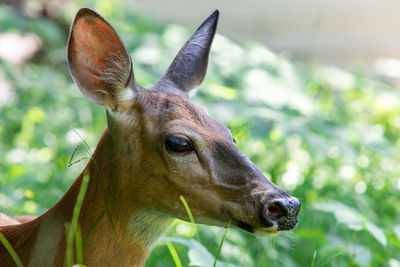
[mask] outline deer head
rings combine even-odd
[[[149,90],[143,88],[136,83],[129,54],[115,31],[106,20],[90,9],[83,8],[78,13],[72,25],[68,47],[68,60],[71,73],[81,92],[94,102],[105,107],[107,112],[108,132],[112,141],[112,146],[109,161],[115,175],[109,178],[108,184],[112,185],[118,205],[124,208],[126,214],[133,213],[132,206],[154,211],[163,216],[172,217],[188,220],[188,216],[179,196],[184,197],[188,203],[196,222],[212,225],[225,225],[230,221],[236,226],[249,232],[268,233],[284,230],[289,230],[295,227],[300,206],[300,202],[268,180],[256,166],[235,146],[231,132],[223,125],[212,119],[199,107],[190,102],[188,93],[202,82],[206,73],[209,52],[216,30],[219,14],[218,10],[211,14],[184,45],[160,80]]]

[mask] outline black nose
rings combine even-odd
[[[274,200],[267,202],[265,206],[264,205],[263,218],[269,226],[270,224],[275,222],[278,226],[278,230],[291,230],[296,226],[297,222],[297,216],[299,212],[301,204],[297,198],[291,197],[282,199]]]

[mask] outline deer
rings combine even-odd
[[[230,223],[234,227],[259,235],[267,235],[293,229],[297,224],[297,219],[301,204],[298,200],[273,183],[236,147],[232,134],[228,128],[209,117],[203,109],[190,102],[189,93],[201,84],[207,71],[208,59],[219,16],[219,10],[214,11],[200,26],[180,50],[164,74],[152,88],[146,89],[136,83],[130,55],[113,27],[101,16],[92,9],[81,7],[73,20],[68,40],[67,55],[70,72],[78,88],[90,100],[105,107],[107,126],[85,168],[59,202],[39,217],[12,217],[4,214],[0,220],[0,231],[9,242],[25,266],[63,266],[66,247],[66,223],[71,221],[78,194],[85,177],[89,177],[78,220],[83,240],[89,239],[83,249],[83,263],[88,266],[143,266],[157,240],[169,227],[175,218],[190,221],[181,197],[185,199],[197,223],[223,227]],[[0,244],[0,266],[16,266],[4,246]]]

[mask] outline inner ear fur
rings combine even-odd
[[[88,8],[82,8],[78,12],[73,22],[70,33],[68,44],[68,59],[70,71],[74,80],[83,94],[96,103],[102,105],[111,110],[115,109],[120,98],[133,97],[136,93],[138,89],[134,77],[131,60],[128,52],[116,32],[107,21],[94,11]]]

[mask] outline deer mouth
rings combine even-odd
[[[243,230],[252,234],[262,234],[260,235],[266,234],[275,233],[277,229],[277,225],[275,224],[270,224],[259,226],[255,226],[247,222],[242,221],[244,220],[239,220],[230,214],[229,215],[229,216],[231,219],[233,225],[242,230]]]
[[[238,220],[237,220],[232,217],[232,220],[236,226],[240,229],[250,233],[252,234],[263,235],[269,235],[276,234],[280,232],[281,231],[276,228],[278,228],[276,224],[266,227],[257,227],[253,226],[248,223]]]
[[[237,221],[237,226],[241,229],[246,231],[250,233],[254,233],[255,231],[255,227],[254,227],[249,224],[242,221]]]
[[[286,225],[282,227],[280,223],[273,223],[272,225],[264,226],[254,226],[250,224],[243,221],[232,218],[232,221],[236,227],[237,226],[240,229],[253,234],[262,235],[271,235],[280,233],[282,231],[292,230],[297,224],[297,220],[296,219],[296,223],[291,223],[290,225]]]

